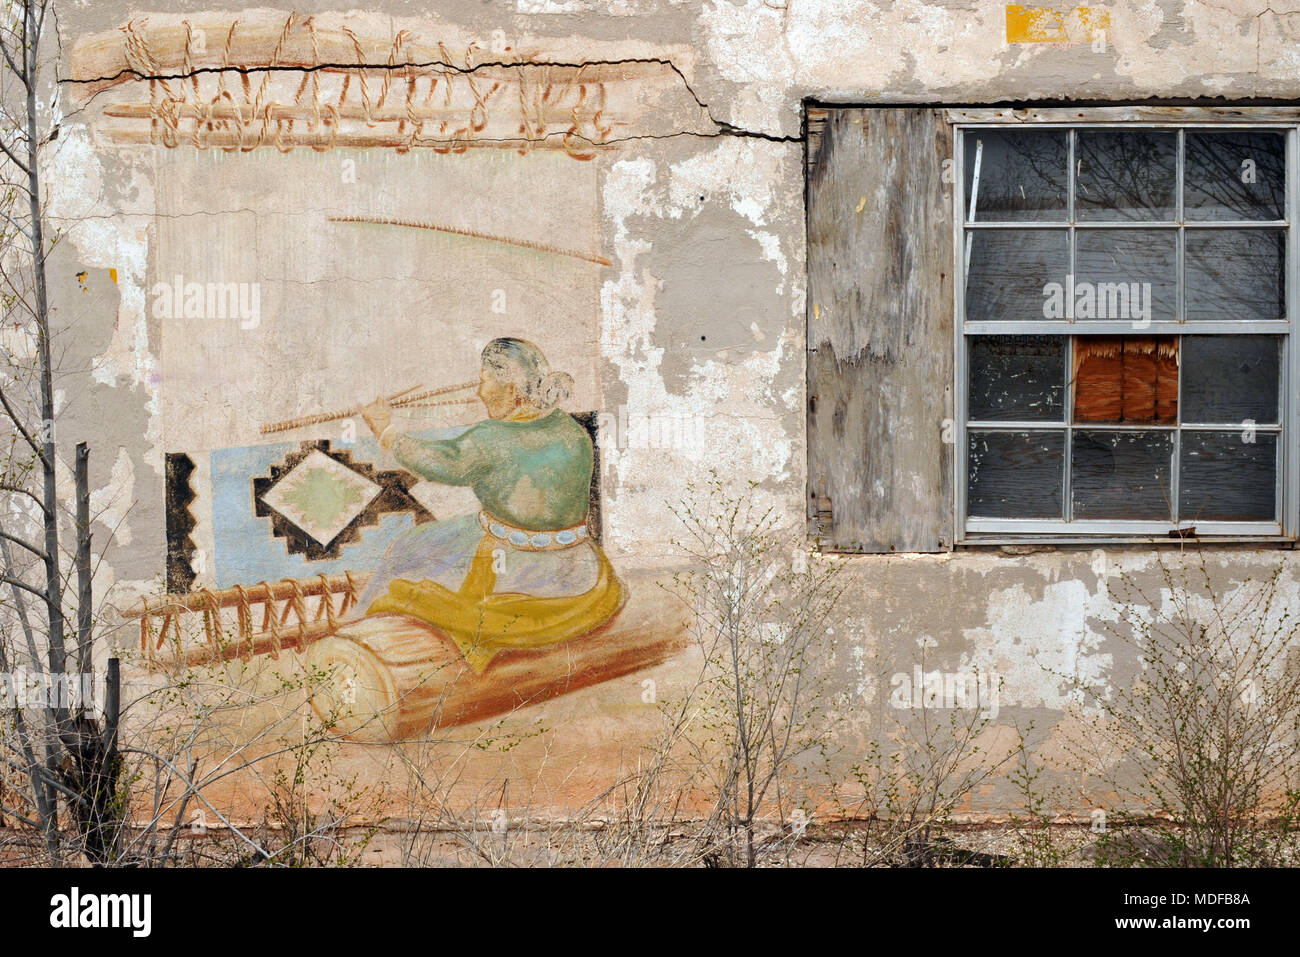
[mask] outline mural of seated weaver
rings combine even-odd
[[[411,389],[346,412],[363,416],[383,450],[423,481],[471,488],[480,506],[479,512],[424,522],[401,533],[389,544],[376,569],[187,593],[128,612],[140,618],[143,650],[159,664],[195,664],[297,649],[310,673],[326,675],[325,685],[314,691],[313,706],[327,724],[356,741],[391,742],[420,736],[431,729],[491,717],[659,663],[686,647],[687,618],[665,609],[653,582],[638,582],[635,590],[617,574],[597,541],[591,489],[595,466],[593,442],[585,427],[558,405],[569,396],[572,377],[552,370],[539,348],[526,340],[501,337],[484,347],[477,394],[489,417],[452,438],[431,440],[395,431],[392,409],[413,398]],[[293,508],[281,503],[287,521],[315,528],[311,517],[327,505],[339,510],[327,482],[295,486]],[[207,643],[187,648],[181,618],[200,614]],[[267,431],[286,431],[320,424],[321,415],[273,424]],[[467,390],[474,382],[428,392],[430,397]],[[234,608],[234,640],[227,639],[230,608]],[[337,463],[322,460],[316,472]],[[162,618],[156,637],[151,622]]]

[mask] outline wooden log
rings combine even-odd
[[[644,594],[639,602],[635,597],[612,622],[587,635],[540,650],[499,653],[481,676],[473,673],[450,638],[424,622],[402,615],[371,616],[340,629],[335,635],[312,644],[303,661],[310,673],[328,675],[313,693],[313,707],[324,722],[353,741],[387,743],[421,737],[434,728],[460,725],[491,718],[658,664],[683,651],[689,642],[686,606],[656,601]]]

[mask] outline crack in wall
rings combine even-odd
[[[90,95],[88,103],[122,82],[184,82],[205,75],[232,74],[246,76],[257,74],[285,74],[306,76],[322,72],[410,74],[413,70],[435,71],[443,75],[472,76],[487,69],[522,70],[526,68],[555,68],[581,71],[589,67],[610,67],[640,65],[652,65],[664,67],[672,72],[695,104],[702,110],[716,130],[711,133],[689,130],[663,134],[635,134],[598,141],[577,133],[577,137],[594,146],[623,142],[692,136],[705,139],[729,136],[777,142],[803,142],[806,138],[806,130],[794,135],[782,135],[747,129],[717,118],[708,103],[702,100],[679,66],[668,57],[628,57],[574,61],[546,60],[511,61],[501,60],[487,61],[463,68],[443,59],[399,64],[356,62],[325,62],[312,65],[212,66],[167,73],[144,73],[129,67],[110,75],[82,78],[58,78],[58,83],[78,87],[110,84]],[[476,143],[540,142],[565,134],[553,132],[540,137],[494,138],[475,138]]]

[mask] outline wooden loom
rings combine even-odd
[[[122,613],[125,617],[139,619],[141,648],[148,668],[162,670],[172,667],[191,667],[265,654],[277,659],[283,649],[303,649],[309,644],[338,630],[340,621],[353,611],[369,576],[347,572],[338,575],[280,581],[218,590],[203,588],[185,594],[169,595],[153,603],[147,599]],[[206,643],[190,644],[180,623],[185,615],[200,615]],[[234,609],[233,639],[227,628],[230,609]],[[154,620],[161,619],[155,632]],[[308,607],[313,598],[316,607]]]
[[[159,669],[200,666],[263,654],[276,659],[286,650],[302,653],[304,668],[330,676],[313,692],[312,704],[318,715],[340,734],[356,742],[389,743],[418,737],[434,729],[469,723],[497,716],[661,663],[686,649],[689,624],[684,608],[655,601],[657,589],[651,581],[631,583],[632,598],[614,619],[589,634],[537,650],[500,652],[481,675],[473,673],[453,641],[435,627],[407,615],[358,616],[357,600],[370,576],[347,573],[218,590],[204,589],[137,605],[123,614],[140,620],[141,644],[148,667]],[[196,615],[201,617],[204,641],[189,643],[181,619]],[[227,636],[232,610],[233,637]]]

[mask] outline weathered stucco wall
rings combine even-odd
[[[61,8],[61,133],[48,170],[51,218],[65,237],[52,259],[59,319],[72,327],[61,436],[91,437],[99,540],[115,536],[96,582],[119,608],[159,589],[167,552],[164,456],[256,445],[257,423],[341,406],[379,390],[473,378],[477,349],[492,335],[518,334],[543,344],[554,365],[576,375],[578,409],[602,412],[600,498],[605,546],[616,568],[649,575],[676,562],[668,508],[711,470],[801,527],[805,493],[805,291],[803,102],[962,103],[1300,98],[1300,3],[1126,1],[1067,16],[1057,43],[1011,29],[1005,3],[841,0],[446,2],[313,3],[245,11],[175,0],[142,7],[73,0]],[[835,638],[841,741],[850,762],[889,713],[890,676],[914,669],[993,670],[1006,679],[990,739],[1004,747],[1033,721],[1035,746],[1060,728],[1069,694],[1055,672],[1079,672],[1104,682],[1129,680],[1134,662],[1105,631],[1119,617],[1110,585],[1125,574],[1161,593],[1150,549],[1065,549],[1028,552],[963,551],[941,556],[866,556],[848,559],[851,583]],[[581,159],[560,145],[565,127],[546,128],[534,152],[489,146],[489,133],[463,151],[368,144],[365,120],[353,122],[347,142],[294,143],[228,150],[180,135],[157,143],[160,76],[180,98],[193,78],[211,101],[234,19],[270,39],[234,49],[272,58],[272,73],[225,74],[234,93],[291,101],[317,71],[294,60],[318,43],[316,63],[393,65],[395,89],[403,64],[443,54],[455,64],[530,63],[628,70],[610,81],[604,140]],[[589,688],[543,706],[558,745],[521,747],[509,760],[555,774],[557,809],[599,788],[600,770],[625,761],[651,720],[639,711],[644,673]],[[606,264],[458,245],[456,237],[364,234],[321,226],[328,214],[435,220],[605,257]],[[188,281],[260,284],[259,321],[158,318],[152,291],[178,273]],[[1209,563],[1224,590],[1286,564],[1280,583],[1288,607],[1300,602],[1297,566],[1289,552],[1225,549]],[[619,411],[672,423],[677,439],[658,449],[619,426]],[[483,106],[491,133],[529,116],[512,90]],[[194,540],[209,553],[195,585],[218,584],[221,549],[200,517]],[[681,657],[646,672],[671,687],[693,667]],[[145,103],[143,120],[111,115],[111,103]],[[349,760],[368,768],[391,760],[360,748]],[[204,51],[185,39],[185,19],[204,33]],[[454,92],[470,113],[479,90]],[[990,792],[988,810],[1005,810],[1005,795]],[[566,777],[565,761],[589,770]]]

